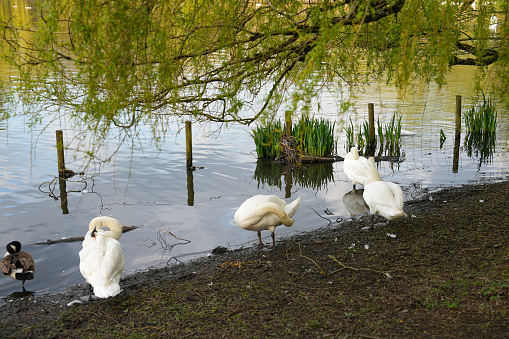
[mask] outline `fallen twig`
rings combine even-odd
[[[328,256],[332,259],[341,266],[342,266],[342,269],[350,269],[356,271],[370,271],[382,274],[389,278],[392,278],[389,273],[368,268],[355,268],[344,264],[336,259],[334,256],[330,255]],[[331,274],[336,272],[339,270],[332,272],[331,273]]]
[[[60,243],[66,243],[83,241],[84,240],[84,236],[80,236],[76,237],[64,238],[60,239],[54,240],[47,239],[49,240],[34,243],[33,245],[48,245]],[[122,232],[125,233],[135,229],[139,227],[137,226],[123,226],[122,228]]]

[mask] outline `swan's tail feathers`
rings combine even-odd
[[[395,221],[401,219],[408,216],[407,215],[403,210],[396,210],[398,211],[393,211],[386,217],[388,220]]]
[[[293,217],[293,216],[296,212],[300,204],[301,200],[301,196],[299,196],[296,200],[289,204],[284,207],[285,212],[287,213],[289,217]]]
[[[120,287],[118,283],[110,283],[112,284],[103,285],[99,285],[93,286],[95,296],[101,298],[107,298],[112,297],[118,295],[121,291]]]

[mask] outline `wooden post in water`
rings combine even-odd
[[[457,94],[456,98],[456,102],[455,123],[455,142],[453,154],[453,173],[457,173],[458,172],[459,164],[459,150],[461,135],[461,112],[462,96]]]
[[[61,204],[61,208],[63,212],[63,214],[69,214],[68,206],[68,202],[66,188],[66,179],[65,179],[62,174],[59,179],[60,200]]]
[[[292,174],[290,173],[286,173],[285,176],[285,198],[291,198],[291,190],[293,185],[292,178]]]
[[[64,177],[65,175],[65,165],[64,152],[63,139],[63,135],[62,130],[57,130],[56,133],[57,156],[58,160],[58,167],[59,177]]]
[[[188,206],[193,206],[194,204],[194,189],[193,170],[189,168],[187,170],[187,202]]]
[[[186,164],[188,169],[193,167],[192,162],[193,164],[192,157],[192,138],[191,121],[186,121],[185,123],[186,143]]]
[[[369,132],[368,151],[368,155],[370,156],[374,156],[375,152],[376,142],[375,136],[374,115],[374,106],[373,102],[368,104]]]
[[[457,95],[456,98],[456,106],[455,133],[456,139],[461,133],[461,113],[462,97],[461,95]]]
[[[285,135],[286,137],[290,137],[291,136],[292,124],[292,112],[290,111],[286,111],[285,114],[285,124],[286,130]]]

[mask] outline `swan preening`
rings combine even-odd
[[[276,227],[283,224],[288,227],[292,226],[294,222],[292,218],[298,208],[301,201],[301,196],[288,205],[285,201],[274,195],[255,195],[247,200],[239,207],[234,216],[235,221],[242,229],[258,232],[259,245],[263,246],[261,235],[261,230],[270,230],[273,242],[273,246],[275,246],[275,236],[274,232]]]
[[[343,167],[345,173],[349,180],[352,181],[354,191],[357,183],[363,185],[368,181],[372,181],[370,177],[372,172],[370,170],[367,159],[364,157],[359,157],[358,150],[354,145],[344,158]]]
[[[25,291],[24,284],[26,280],[31,280],[34,278],[35,264],[33,258],[29,253],[25,251],[21,251],[21,243],[18,241],[14,241],[9,243],[6,247],[7,251],[4,257],[0,263],[0,268],[3,274],[8,276],[13,279],[22,281],[22,285],[23,291]]]
[[[122,227],[118,220],[111,217],[103,216],[93,218],[89,225],[89,230],[86,234],[83,243],[83,249],[79,252],[80,260],[80,270],[89,285],[89,300],[92,299],[91,293],[92,287],[96,296],[100,298],[106,298],[114,296],[120,293],[119,281],[124,268],[124,260],[121,246],[118,241],[122,234]],[[110,228],[106,231],[102,228]]]
[[[404,195],[400,186],[391,182],[382,181],[376,168],[374,156],[368,159],[368,165],[371,173],[370,178],[365,184],[363,195],[364,200],[368,206],[371,216],[371,225],[373,220],[374,214],[378,213],[389,221],[399,220],[407,215],[403,210]]]

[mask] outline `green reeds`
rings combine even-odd
[[[469,110],[464,113],[464,119],[467,130],[467,134],[465,140],[465,144],[468,156],[472,156],[474,153],[479,159],[479,168],[482,163],[490,161],[493,155],[495,148],[495,142],[497,115],[496,104],[490,98],[486,98],[485,94],[482,92],[482,101],[475,102]]]
[[[267,124],[264,126],[260,126],[252,130],[251,136],[253,137],[255,143],[257,155],[259,159],[272,159],[279,158],[281,154],[281,148],[279,143],[283,135],[283,131],[281,127],[281,121],[278,120],[273,122],[272,124]]]
[[[467,133],[495,133],[496,129],[497,115],[496,104],[490,98],[486,98],[484,92],[482,95],[483,99],[480,105],[478,102],[473,104],[472,108],[464,113],[464,119],[467,130]]]
[[[297,144],[297,148],[301,154],[310,155],[320,157],[324,157],[332,155],[335,149],[336,143],[334,136],[334,129],[335,123],[331,123],[327,120],[323,119],[318,120],[307,117],[303,117],[292,129],[292,136],[295,137]]]
[[[388,124],[383,124],[378,118],[377,123],[377,129],[378,135],[374,145],[379,147],[378,155],[399,156],[400,152],[401,135],[402,125],[402,115],[396,121],[396,116],[394,113],[391,120]],[[360,155],[365,153],[369,140],[369,126],[367,121],[364,121],[361,126],[360,125],[356,134],[355,132],[355,128],[351,119],[350,120],[350,125],[345,128],[345,130],[347,137],[347,148],[348,150],[355,145],[355,141]]]
[[[292,126],[292,135],[296,141],[296,147],[299,154],[310,155],[320,157],[326,157],[332,155],[335,150],[337,144],[334,138],[334,129],[335,123],[331,123],[327,120],[323,119],[318,120],[307,117],[303,117],[296,125]],[[276,159],[281,157],[282,150],[280,144],[281,139],[284,134],[281,127],[282,125],[280,121],[275,121],[271,124],[267,124],[253,130],[251,134],[255,142],[257,155],[259,159]]]

